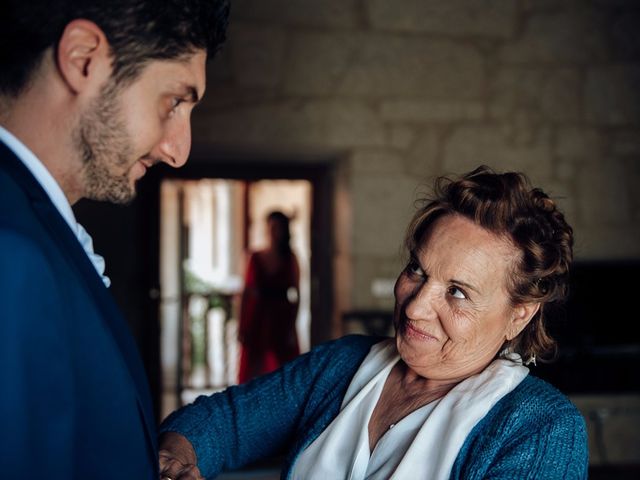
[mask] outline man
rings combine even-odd
[[[0,473],[10,479],[158,479],[158,464],[154,418],[143,368],[128,328],[105,286],[103,259],[93,253],[87,233],[76,222],[70,206],[82,198],[124,203],[135,197],[135,183],[158,161],[177,167],[185,164],[190,147],[190,112],[205,90],[205,61],[224,40],[229,6],[226,0],[3,0],[0,10],[0,390]]]

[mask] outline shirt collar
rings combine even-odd
[[[35,155],[31,150],[6,129],[0,126],[0,140],[4,142],[22,162],[32,174],[43,188],[56,208],[71,228],[75,234],[77,230],[77,222],[70,204],[61,188],[54,178],[41,161]]]
[[[53,204],[67,223],[81,244],[83,248],[107,287],[110,285],[110,279],[104,275],[105,263],[103,257],[94,253],[91,238],[81,225],[78,224],[70,204],[67,198],[58,183],[45,166],[27,146],[6,129],[0,125],[0,139],[22,162],[35,178],[45,191]]]

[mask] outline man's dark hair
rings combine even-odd
[[[74,19],[83,18],[94,22],[103,30],[112,49],[113,63],[112,78],[118,85],[133,81],[144,65],[151,60],[176,59],[204,48],[211,57],[224,41],[229,11],[229,0],[0,0],[0,94],[17,96],[27,85],[44,52],[50,47],[56,47],[66,25]]]

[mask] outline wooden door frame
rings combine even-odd
[[[278,157],[260,158],[225,154],[201,152],[192,154],[188,163],[180,169],[172,169],[163,165],[156,167],[150,182],[157,184],[155,197],[158,203],[154,211],[159,212],[159,185],[163,179],[186,179],[194,180],[206,178],[251,181],[270,179],[307,180],[312,184],[312,193],[310,280],[310,307],[311,311],[310,334],[310,345],[314,346],[332,338],[332,325],[334,313],[333,282],[334,238],[333,222],[334,202],[334,181],[336,157],[306,158],[302,161],[297,157]],[[152,249],[156,253],[159,266],[159,217]],[[159,287],[159,271],[156,267],[157,283]]]

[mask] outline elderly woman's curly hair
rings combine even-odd
[[[513,172],[499,174],[484,165],[459,178],[439,177],[436,181],[433,196],[426,199],[409,224],[405,240],[407,251],[414,252],[419,247],[426,232],[435,220],[446,214],[460,214],[497,235],[508,237],[521,253],[520,259],[507,279],[507,284],[512,304],[539,302],[541,307],[520,335],[505,344],[503,348],[520,354],[525,361],[535,359],[546,361],[553,359],[556,353],[556,343],[546,329],[547,317],[553,316],[568,296],[569,267],[572,261],[573,231],[552,199],[539,188],[533,188],[525,175]]]

